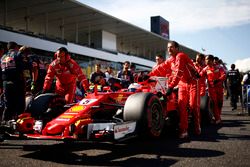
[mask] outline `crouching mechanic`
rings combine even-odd
[[[55,93],[57,94],[65,97],[66,103],[72,103],[75,95],[76,88],[76,84],[77,78],[80,83],[81,83],[85,90],[85,91],[88,90],[89,85],[88,81],[82,71],[80,66],[72,59],[71,59],[67,49],[65,47],[61,47],[56,51],[55,56],[55,60],[49,65],[45,79],[44,85],[43,88],[43,93],[45,93],[49,91],[53,82],[55,76],[56,78]]]
[[[195,134],[199,136],[201,132],[200,123],[200,100],[198,80],[199,76],[195,68],[191,59],[185,54],[179,51],[179,44],[174,41],[170,41],[167,46],[168,52],[170,56],[166,61],[159,65],[150,72],[150,76],[165,76],[169,77],[169,87],[167,91],[166,95],[170,95],[172,92],[174,87],[178,86],[178,101],[180,120],[179,129],[180,135],[179,133],[179,138],[188,138],[188,113],[187,108],[189,104],[190,110],[194,114]]]

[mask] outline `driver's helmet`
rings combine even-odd
[[[131,83],[128,88],[128,91],[132,92],[136,92],[141,90],[142,85],[141,85],[137,83]]]

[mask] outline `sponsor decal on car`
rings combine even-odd
[[[117,125],[114,126],[114,137],[115,139],[119,139],[124,137],[128,134],[133,133],[135,131],[136,123],[137,122],[130,122],[128,123]]]
[[[79,105],[75,105],[77,106],[73,106],[70,111],[71,112],[77,112],[81,111],[85,109],[85,106]]]
[[[64,115],[64,114],[60,116],[59,119],[70,119],[74,117],[73,115]]]
[[[56,118],[56,121],[60,121],[65,122],[70,121],[70,119],[60,118]]]
[[[96,99],[82,99],[79,104],[82,105],[90,104],[96,102],[98,100]]]

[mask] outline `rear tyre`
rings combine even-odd
[[[164,125],[164,123],[163,108],[159,99],[157,96],[151,93],[137,93],[128,97],[128,98],[125,104],[124,109],[123,117],[125,121],[135,121],[137,122],[136,129],[139,135],[153,137],[158,137],[161,135]]]

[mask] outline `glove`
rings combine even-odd
[[[31,84],[31,92],[33,92],[34,93],[36,89],[35,83],[33,81]]]
[[[168,88],[166,92],[166,96],[172,95],[170,94],[173,92],[173,88]]]
[[[219,83],[220,80],[216,79],[213,81],[214,86],[215,85],[218,83]]]

